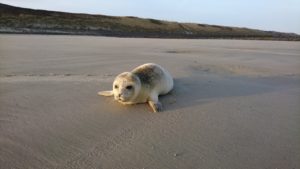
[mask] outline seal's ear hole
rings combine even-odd
[[[130,85],[125,88],[129,90],[133,89],[133,87],[134,86]]]
[[[117,89],[118,89],[119,86],[118,85],[114,85],[114,88]]]

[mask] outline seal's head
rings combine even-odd
[[[113,90],[109,91],[104,91],[98,92],[99,95],[108,96],[114,96],[114,99],[119,102],[126,104],[127,103],[129,104],[134,101],[134,100],[138,95],[141,89],[141,82],[139,78],[137,76],[130,72],[124,72],[120,74],[114,79],[113,86],[112,85]]]
[[[141,87],[141,83],[138,77],[135,75],[129,72],[123,72],[116,77],[113,83],[113,90],[114,99],[122,103],[124,103],[132,101],[135,99],[140,91]]]

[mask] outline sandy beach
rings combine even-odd
[[[295,169],[300,168],[300,42],[229,40],[182,40],[96,37],[90,36],[18,35],[2,35],[0,37],[0,168],[7,169],[29,168],[60,169],[64,168],[131,169],[243,169]],[[137,66],[148,62],[158,63],[167,69],[174,77],[175,87],[170,94],[160,97],[165,111],[158,113],[152,113],[150,107],[145,104],[126,106],[119,104],[111,98],[97,96],[97,92],[110,89],[115,76],[122,72],[131,70]]]

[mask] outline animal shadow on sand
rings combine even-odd
[[[210,102],[215,99],[229,98],[243,96],[247,96],[266,93],[271,92],[285,85],[293,86],[299,85],[300,79],[286,76],[276,77],[256,77],[234,76],[207,75],[200,75],[202,74],[194,76],[177,78],[174,79],[174,88],[170,93],[166,95],[160,96],[160,100],[164,107],[164,111],[168,111],[177,110],[202,104]]]

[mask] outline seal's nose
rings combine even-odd
[[[121,97],[121,94],[118,94],[118,97]]]

